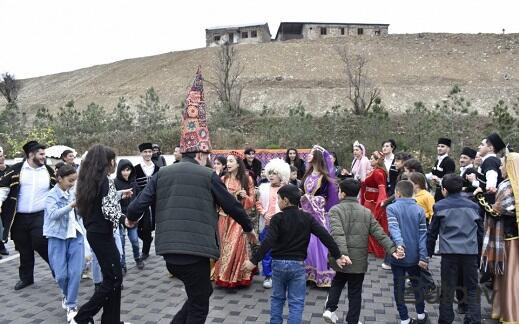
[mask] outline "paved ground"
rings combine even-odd
[[[161,257],[151,255],[146,264],[146,269],[139,271],[132,260],[129,261],[128,273],[124,281],[124,288],[122,296],[122,320],[129,321],[134,324],[169,323],[176,312],[182,305],[185,299],[184,287],[179,280],[170,278]],[[0,269],[2,288],[0,292],[0,324],[45,323],[53,324],[65,322],[65,313],[61,308],[59,288],[53,281],[45,262],[36,256],[35,284],[20,291],[14,291],[13,287],[18,279],[18,258],[0,260]],[[270,291],[262,288],[262,279],[258,276],[251,287],[232,291],[216,288],[211,299],[210,312],[206,323],[268,323],[270,306],[269,301]],[[362,323],[399,323],[393,299],[392,280],[391,272],[381,269],[377,260],[370,258],[370,264],[364,284],[361,318]],[[308,288],[307,292],[304,315],[304,323],[323,323],[321,317],[327,293],[325,289]],[[80,289],[79,304],[84,303],[94,290],[91,280],[83,280]],[[343,292],[338,312],[340,323],[344,323],[347,309],[347,301]],[[433,323],[437,323],[438,309],[436,305],[428,304],[427,308]],[[435,257],[431,266],[435,280],[439,280],[439,259]],[[491,313],[487,301],[482,297],[482,310],[484,315]],[[10,241],[8,247],[12,255],[16,254]],[[455,323],[462,323],[462,317],[457,315]],[[415,318],[414,308],[411,304],[410,313]],[[131,255],[129,244],[127,244],[127,253]],[[496,323],[490,320],[483,323]]]

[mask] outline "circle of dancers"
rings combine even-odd
[[[261,276],[263,288],[271,291],[270,323],[283,323],[283,305],[288,301],[288,324],[302,323],[307,284],[329,289],[322,316],[324,322],[337,323],[341,292],[347,286],[348,302],[346,323],[360,323],[363,283],[368,267],[368,255],[372,254],[381,268],[392,272],[394,301],[401,323],[430,323],[426,303],[439,303],[439,323],[452,323],[456,312],[464,315],[465,323],[482,323],[480,283],[492,291],[492,317],[504,323],[519,322],[519,272],[517,268],[519,260],[519,198],[519,156],[495,132],[483,138],[478,148],[464,147],[458,157],[451,156],[451,139],[438,138],[436,163],[429,170],[409,153],[398,151],[398,143],[391,139],[384,140],[378,148],[368,148],[357,141],[352,142],[353,161],[348,167],[341,166],[335,153],[319,145],[300,152],[290,147],[280,156],[266,160],[252,147],[213,155],[207,122],[201,74],[199,70],[187,96],[182,120],[181,141],[175,149],[175,163],[168,165],[158,145],[146,142],[139,145],[140,161],[135,165],[125,158],[118,161],[114,150],[101,144],[92,145],[77,166],[73,151],[63,151],[62,162],[53,167],[46,164],[45,146],[34,139],[23,146],[25,160],[10,166],[5,165],[4,152],[0,149],[0,191],[2,235],[1,255],[9,255],[4,243],[11,239],[20,256],[19,279],[13,289],[20,290],[34,283],[35,250],[47,263],[62,295],[60,301],[67,323],[93,323],[97,313],[102,310],[101,323],[121,323],[121,297],[127,266],[125,243],[128,236],[136,268],[145,269],[153,242],[156,254],[162,256],[169,274],[183,282],[187,299],[170,323],[205,323],[214,284],[226,290],[253,285],[255,275]],[[82,276],[93,280],[95,288],[88,300],[78,304],[78,293]],[[436,254],[441,258],[439,269],[430,269],[430,260]],[[430,270],[440,272],[441,284],[436,285]],[[414,304],[416,316],[410,316],[407,305]]]

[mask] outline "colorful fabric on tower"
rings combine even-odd
[[[207,125],[206,104],[204,100],[203,85],[203,80],[200,67],[199,67],[196,74],[195,79],[191,88],[188,93],[185,103],[185,107],[182,116],[182,124],[180,144],[180,149],[182,153],[197,152],[202,152],[207,153],[211,151],[211,146],[208,127]]]

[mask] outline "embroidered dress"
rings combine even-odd
[[[369,174],[361,186],[360,199],[363,206],[371,210],[375,218],[383,228],[385,233],[388,234],[388,225],[386,211],[380,204],[387,199],[386,186],[386,172],[380,168],[376,168]],[[384,248],[370,235],[368,245],[368,252],[372,253],[379,258],[384,258],[385,254]]]
[[[328,186],[332,185],[321,175],[312,173],[305,179],[304,188],[305,194],[301,199],[301,205],[303,210],[311,215],[324,227],[329,231],[329,221],[328,210],[333,206],[327,206]],[[306,272],[308,281],[313,281],[319,287],[330,287],[335,273],[328,264],[328,249],[321,243],[317,237],[312,234],[310,240],[307,252],[307,258],[305,261]]]
[[[250,247],[246,238],[243,234],[243,229],[236,221],[221,211],[220,212],[218,223],[218,229],[220,241],[220,258],[215,263],[212,276],[216,285],[227,288],[243,286],[249,286],[252,281],[253,273],[243,271],[242,266],[245,261],[250,259],[251,255]],[[249,182],[248,195],[240,201],[246,210],[251,209],[255,203],[255,190],[253,184],[252,178],[249,177]],[[223,179],[228,190],[232,194],[234,194],[242,189],[240,181],[236,179]]]

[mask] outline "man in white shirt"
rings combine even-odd
[[[53,169],[45,164],[46,160],[44,146],[35,141],[31,141],[22,146],[26,156],[25,160],[12,166],[11,170],[0,179],[0,206],[2,210],[2,220],[5,227],[2,239],[7,242],[9,233],[14,242],[16,250],[20,253],[19,281],[13,289],[18,290],[33,284],[34,280],[33,274],[34,270],[34,250],[48,263],[48,253],[47,240],[43,235],[43,221],[46,197],[48,192],[56,183]]]
[[[392,139],[388,139],[382,143],[382,152],[384,155],[384,163],[386,168],[387,174],[386,188],[388,198],[394,194],[395,187],[398,175],[398,171],[395,165],[395,157],[393,153],[396,148],[396,142]]]
[[[159,168],[152,160],[153,150],[152,143],[143,143],[138,146],[142,160],[140,163],[135,166],[135,172],[137,187],[137,193],[142,191],[153,175],[158,172]],[[155,225],[154,208],[149,208],[143,215],[138,225],[138,236],[143,242],[141,257],[143,261],[149,257],[149,253],[153,239],[152,232],[154,231]]]

